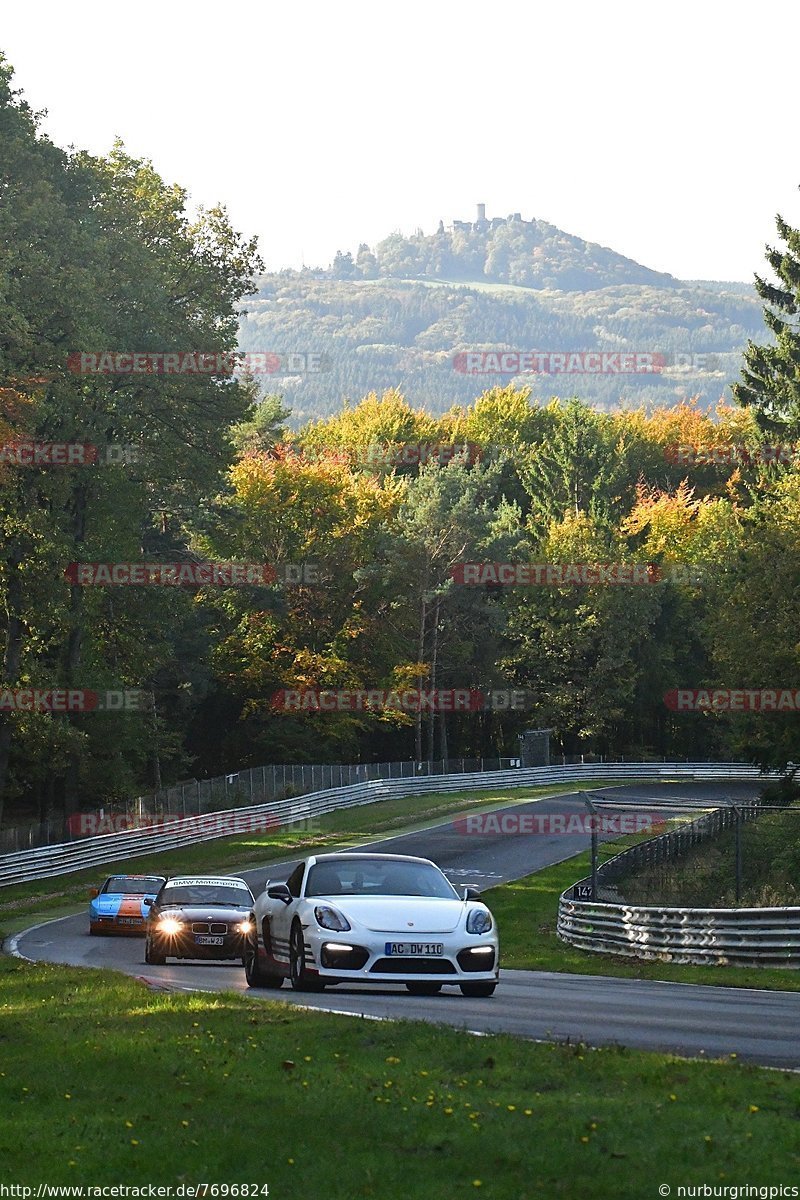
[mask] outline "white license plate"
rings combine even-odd
[[[385,946],[385,953],[386,957],[397,956],[410,956],[414,957],[439,956],[443,955],[443,943],[419,943],[397,942],[387,942]]]
[[[142,918],[127,918],[123,917],[118,919],[120,924],[134,925],[142,924]]]
[[[224,942],[223,936],[195,935],[195,942],[197,945],[218,946],[222,946]]]

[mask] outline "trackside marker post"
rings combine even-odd
[[[591,897],[592,901],[597,901],[597,879],[598,857],[598,820],[591,820]],[[592,817],[596,817],[597,813],[597,809],[590,799],[588,792],[582,792],[583,799]]]

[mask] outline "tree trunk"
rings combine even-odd
[[[153,735],[152,752],[152,775],[154,786],[154,790],[156,793],[160,792],[162,785],[162,779],[161,775],[157,716],[155,696],[155,690],[153,690],[152,697],[152,731]]]
[[[82,648],[84,633],[84,599],[83,588],[79,585],[72,585],[70,589],[69,620],[69,631],[65,653],[64,668],[64,686],[68,688],[80,686],[79,674],[82,660]],[[86,519],[88,504],[88,484],[81,480],[73,490],[73,518],[72,538],[76,551],[76,557],[81,558],[78,552],[85,539]],[[68,762],[64,775],[62,795],[63,799],[63,814],[66,819],[68,811],[73,811],[78,803],[79,791],[79,773],[77,760],[73,755]],[[65,719],[73,724],[79,716],[67,713]]]
[[[427,614],[427,571],[426,571],[420,598],[420,613],[418,637],[418,662],[423,663],[425,650],[425,638]],[[422,711],[419,705],[415,717],[415,755],[417,763],[422,762]],[[417,678],[418,691],[422,689],[424,682],[424,677],[420,674]]]
[[[441,597],[437,595],[434,608],[433,631],[433,640],[431,662],[431,675],[430,680],[431,690],[435,697],[437,682],[439,629],[439,620]],[[428,724],[428,751],[431,761],[435,758],[436,713],[433,705],[431,705]]]
[[[3,681],[7,686],[18,681],[23,641],[22,600],[22,583],[19,569],[24,557],[20,544],[13,544],[6,557],[7,575],[7,592],[6,599],[7,629],[3,660]],[[4,794],[13,736],[13,726],[9,714],[0,713],[0,828],[3,821]]]
[[[440,753],[442,760],[446,763],[449,757],[449,753],[447,731],[447,725],[446,723],[447,715],[444,711],[440,713],[439,720],[440,746]]]

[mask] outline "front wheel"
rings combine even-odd
[[[294,990],[309,992],[320,992],[324,990],[325,983],[317,977],[310,974],[306,967],[305,946],[302,928],[297,921],[292,927],[290,938],[290,977],[291,985]]]
[[[259,962],[257,937],[250,937],[246,943],[243,958],[243,964],[247,983],[249,987],[256,988],[260,987],[274,989],[280,988],[283,983],[283,976],[268,973],[263,970]]]
[[[154,949],[150,938],[148,937],[145,944],[145,951],[144,956],[146,965],[166,965],[166,955],[161,951],[157,951]]]
[[[478,998],[486,998],[492,996],[497,986],[496,982],[492,981],[490,982],[476,982],[462,983],[459,985],[461,991],[464,996]]]
[[[431,996],[439,993],[442,987],[441,983],[429,981],[414,981],[406,983],[406,987],[409,992],[414,995],[425,996]]]

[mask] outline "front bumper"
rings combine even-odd
[[[91,915],[89,920],[90,932],[97,934],[112,934],[132,936],[143,936],[146,928],[146,918],[95,916]]]
[[[499,977],[499,947],[496,939],[476,938],[468,941],[464,934],[427,935],[428,940],[442,944],[441,955],[411,956],[387,954],[387,943],[409,940],[401,934],[377,934],[365,939],[362,932],[351,939],[347,935],[316,931],[310,936],[306,930],[306,953],[309,967],[323,979],[366,983],[387,982],[401,983],[426,981],[447,984],[496,981]]]
[[[188,932],[171,935],[158,934],[150,931],[148,935],[153,950],[168,957],[201,960],[225,960],[242,959],[247,936],[236,931],[221,936],[221,944],[210,945],[197,942],[190,929]]]

